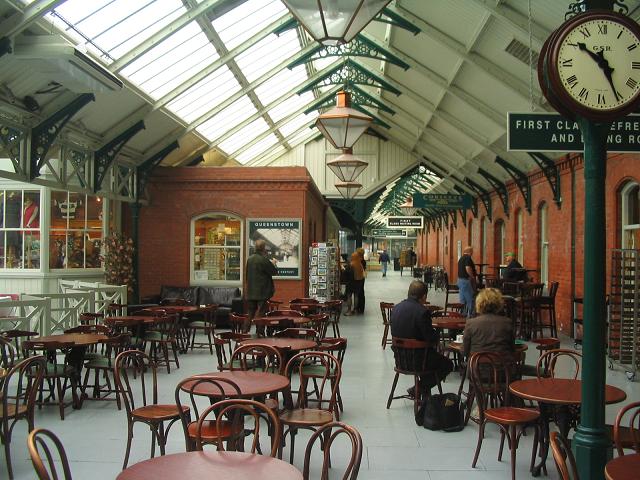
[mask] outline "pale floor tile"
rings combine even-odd
[[[364,315],[341,317],[341,332],[349,341],[341,386],[345,409],[342,420],[361,430],[364,448],[359,478],[373,480],[489,480],[510,478],[509,454],[506,450],[501,463],[497,461],[499,435],[496,428],[489,428],[476,469],[470,468],[478,433],[477,425],[470,423],[462,432],[452,433],[434,432],[415,426],[412,401],[395,399],[388,411],[385,407],[393,378],[393,355],[389,347],[383,351],[380,344],[383,330],[379,309],[379,301],[399,301],[405,297],[411,278],[406,274],[402,277],[396,272],[389,271],[387,278],[381,278],[380,272],[371,272],[366,281],[366,310]],[[125,412],[117,410],[114,402],[87,402],[79,412],[67,408],[65,421],[60,421],[56,408],[46,407],[36,412],[36,425],[51,429],[63,440],[75,479],[114,479],[121,469],[126,438]],[[175,384],[181,379],[192,374],[216,371],[216,360],[206,350],[199,350],[180,357],[181,368],[167,375],[165,369],[159,372],[160,402],[173,404]],[[33,479],[34,475],[26,447],[26,426],[20,422],[15,429],[12,444],[13,464],[17,479]],[[150,451],[150,432],[142,425],[137,425],[129,464],[148,459]],[[533,435],[533,431],[521,439],[517,460],[517,478],[531,478],[528,471]],[[625,390],[630,401],[640,397],[640,385],[627,380],[623,370],[607,370],[608,382]],[[341,478],[341,468],[347,463],[349,448],[337,444],[332,452],[333,466],[331,478]],[[184,439],[179,425],[174,425],[169,436],[167,453],[184,452]],[[305,448],[310,432],[300,431],[296,439],[295,465],[302,470]],[[443,385],[445,391],[457,392],[461,378],[454,372]],[[311,464],[312,478],[317,478],[321,462],[320,452],[314,451]],[[401,376],[396,392],[400,394],[412,384],[412,380]],[[551,457],[546,461],[550,480],[559,478]],[[445,294],[429,292],[429,300],[433,303],[443,305]],[[612,423],[620,405],[607,406],[607,422]],[[4,453],[0,453],[0,478],[6,478]],[[537,353],[532,347],[528,353],[528,363],[536,363]],[[574,345],[567,338],[565,345],[570,348]],[[288,444],[283,454],[288,458]]]

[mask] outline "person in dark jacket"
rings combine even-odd
[[[438,334],[432,326],[431,312],[425,307],[427,294],[427,286],[422,280],[415,280],[410,283],[407,298],[393,307],[390,317],[392,337],[396,337],[426,341],[429,345],[420,355],[426,355],[426,367],[428,373],[420,377],[420,384],[423,390],[427,391],[437,384],[438,380],[443,381],[453,368],[453,362],[436,351],[438,340]],[[409,389],[410,394],[416,393]]]
[[[379,263],[381,264],[382,268],[382,277],[386,277],[387,270],[389,262],[390,262],[390,258],[386,250],[383,250],[379,257]]]
[[[274,295],[275,289],[272,277],[277,274],[276,259],[267,259],[266,246],[266,242],[260,238],[255,244],[255,253],[248,258],[246,266],[247,284],[246,298],[248,306],[248,319],[244,326],[244,331],[249,332],[251,325],[251,320],[255,317],[262,317],[266,309],[267,301]]]
[[[507,265],[503,273],[503,279],[506,281],[513,282],[526,281],[527,277],[526,272],[523,267],[518,261],[515,257],[515,255],[513,252],[509,252],[505,255],[506,259]]]
[[[514,351],[515,337],[512,319],[503,315],[504,304],[502,295],[499,290],[492,288],[486,288],[479,291],[475,299],[476,305],[477,317],[467,319],[463,335],[464,354],[467,358],[474,353],[482,351],[488,351],[511,355]]]

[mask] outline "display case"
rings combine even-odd
[[[309,250],[309,281],[308,296],[322,302],[339,298],[340,290],[340,252],[338,247],[332,242],[324,243],[313,243]]]

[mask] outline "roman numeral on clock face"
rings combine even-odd
[[[640,69],[640,62],[632,62],[632,69]]]
[[[565,67],[573,67],[573,59],[565,59],[567,60],[562,60],[562,66]]]
[[[570,87],[573,88],[577,85],[578,81],[576,75],[571,75],[571,76],[566,79],[568,80],[566,80]]]
[[[626,80],[626,85],[630,87],[631,89],[635,89],[638,84],[639,83],[635,80],[631,78],[628,78],[627,82]]]
[[[599,93],[597,97],[597,104],[600,105],[606,105],[606,101],[605,100],[604,94]]]
[[[579,93],[578,95],[581,99],[586,100],[587,100],[589,91],[585,88],[582,88]]]
[[[584,27],[579,30],[579,32],[584,36],[582,37],[587,38],[591,36],[591,34],[588,28],[586,27]]]
[[[598,25],[598,33],[601,34],[606,35],[607,33],[607,25],[605,24],[601,25]]]
[[[633,44],[632,44],[627,47],[628,51],[631,51],[637,48],[639,44],[635,43]]]

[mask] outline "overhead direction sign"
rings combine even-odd
[[[583,138],[577,122],[568,119],[556,113],[516,113],[508,112],[507,150],[512,151],[543,152],[584,152]],[[607,141],[607,152],[640,152],[640,115],[634,114],[627,116],[620,120],[612,122]]]
[[[416,228],[420,229],[423,228],[423,216],[388,216],[387,219],[387,227],[392,228]]]
[[[372,237],[407,237],[407,230],[401,229],[372,229]]]
[[[413,193],[413,206],[417,208],[429,208],[452,209],[471,208],[473,199],[469,194],[435,194]]]

